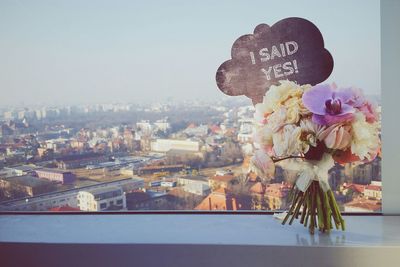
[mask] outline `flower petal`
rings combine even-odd
[[[327,148],[331,148],[331,149],[335,147],[336,138],[337,134],[336,136],[337,129],[334,129],[334,130],[330,132],[324,140],[325,144]]]
[[[250,171],[252,171],[256,173],[260,178],[269,179],[270,179],[274,176],[275,172],[275,165],[273,161],[269,156],[268,154],[261,150],[257,150],[251,160],[250,165]]]
[[[337,114],[336,116],[328,115],[323,116],[321,115],[313,114],[312,119],[313,122],[317,124],[323,125],[327,125],[329,126],[338,123],[352,120],[354,116],[352,113],[348,113],[338,116]]]
[[[350,88],[346,88],[338,90],[333,93],[335,98],[339,98],[342,102],[343,103],[347,103],[351,100],[352,100],[354,95],[354,91]]]
[[[346,104],[342,104],[341,109],[341,111],[339,115],[336,116],[340,116],[342,114],[350,113],[354,113],[355,110],[354,109],[351,105]]]
[[[326,120],[324,115],[313,114],[312,119],[313,122],[319,125],[328,125],[327,121]]]
[[[357,108],[361,106],[365,103],[366,99],[361,89],[357,88],[350,88],[351,92],[352,90],[353,95],[351,99],[348,100],[350,101],[346,101],[346,103],[352,105],[352,106]]]
[[[325,85],[319,85],[315,86],[308,90],[304,92],[302,98],[304,106],[313,113],[316,114],[320,115],[324,115],[326,114],[325,105],[325,101],[332,98],[332,96],[333,92],[331,88],[328,84],[323,84]]]

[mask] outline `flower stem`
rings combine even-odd
[[[290,221],[289,220],[289,224],[290,226],[293,222],[295,218],[297,218],[300,208],[302,205],[304,201],[305,197],[304,198],[304,193],[300,191],[299,193],[300,197],[300,199],[294,211],[294,213]]]
[[[273,158],[272,160],[274,163],[284,160],[296,158],[304,159],[306,157],[302,156],[287,156],[289,157],[277,158]]]
[[[345,230],[345,223],[340,213],[340,211],[333,193],[330,189],[325,193],[320,186],[318,181],[312,181],[308,188],[304,193],[295,187],[293,189],[290,208],[282,223],[284,224],[289,221],[289,225],[291,225],[295,219],[299,219],[299,214],[301,214],[300,219],[300,223],[309,228],[310,233],[314,234],[316,227],[322,232],[329,232],[333,227],[332,218],[337,229]]]

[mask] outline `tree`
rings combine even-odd
[[[239,143],[231,141],[228,141],[223,145],[221,153],[221,159],[229,163],[235,163],[243,160],[243,154],[240,147]]]

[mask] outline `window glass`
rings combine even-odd
[[[0,211],[71,211],[105,209],[125,211],[144,210],[283,210],[289,207],[288,197],[295,174],[278,166],[272,180],[267,182],[250,170],[250,160],[254,153],[253,117],[255,109],[251,100],[244,96],[227,96],[217,89],[215,74],[219,65],[230,57],[232,44],[239,36],[251,33],[259,23],[273,24],[282,19],[293,16],[305,18],[317,25],[334,60],[334,69],[327,82],[343,87],[358,87],[375,102],[380,117],[380,32],[379,1],[365,1],[361,8],[357,0],[323,3],[319,1],[259,2],[205,1],[189,4],[185,1],[106,2],[88,1],[77,2],[65,1],[3,1],[0,5],[0,134]],[[337,164],[329,171],[329,183],[343,212],[380,212],[382,197],[381,159],[379,154],[372,162]],[[332,14],[340,14],[340,20],[332,19]]]

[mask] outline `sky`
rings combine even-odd
[[[204,100],[221,98],[223,94],[216,87],[215,73],[220,64],[229,59],[231,46],[238,37],[252,32],[259,23],[272,24],[287,17],[303,17],[313,22],[321,31],[327,48],[333,56],[335,64],[333,72],[327,82],[334,82],[340,87],[356,86],[363,89],[366,94],[380,94],[380,8],[378,0],[356,1],[299,0],[293,1],[224,1],[177,1],[121,1],[79,0],[49,1],[0,0],[0,106],[37,104],[48,105],[118,102],[148,103],[170,99],[179,100]]]

